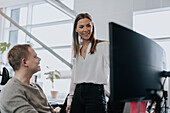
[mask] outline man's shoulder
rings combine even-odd
[[[2,91],[4,91],[10,89],[14,87],[14,83],[13,85],[14,81],[15,80],[11,79],[9,80],[8,81],[3,87]]]
[[[16,93],[18,89],[18,91],[22,88],[18,87],[18,85],[13,78],[11,79],[6,83],[2,89],[1,93],[0,94],[0,98],[6,98],[4,97],[9,98],[10,96],[11,95],[12,95]]]
[[[11,84],[11,80],[9,80],[3,87],[1,92],[0,95],[0,99],[2,103],[1,104],[5,101],[9,99],[10,98],[10,94],[11,95],[14,93],[13,90],[15,87]]]

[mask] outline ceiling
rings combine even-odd
[[[45,1],[43,0],[15,0],[15,3],[14,0],[0,0],[0,8],[6,7],[9,6],[13,6],[25,3],[35,2],[40,1]]]

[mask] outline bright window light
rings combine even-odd
[[[72,44],[72,23],[68,23],[70,24],[64,24],[58,25],[48,26],[44,27],[32,28],[31,33],[40,40],[48,46],[50,47],[55,46],[70,45]],[[33,40],[31,40],[31,42],[34,46],[36,49],[36,47],[40,47],[40,45]]]
[[[51,5],[47,3],[43,4],[35,5],[33,7],[33,13],[32,24],[36,24],[49,22],[58,21],[72,19],[67,15],[66,15]]]
[[[134,22],[133,26],[134,30],[151,38],[152,38],[169,37],[170,35],[169,28],[170,30],[170,8],[169,10],[165,9],[167,10],[157,10],[143,12],[138,12],[134,13],[134,19],[133,17]]]

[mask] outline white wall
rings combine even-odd
[[[134,11],[141,11],[150,9],[154,9],[161,8],[170,7],[170,0],[134,0]]]
[[[91,14],[96,28],[96,37],[100,39],[104,39],[108,40],[108,22],[115,22],[123,25],[129,28],[132,28],[132,21],[133,11],[139,11],[151,9],[167,7],[170,7],[170,0],[74,0],[75,2],[74,8],[76,12],[80,13],[81,12],[87,12]],[[0,8],[9,6],[13,6],[26,3],[40,1],[45,1],[43,0],[15,0],[15,2],[12,0],[0,0]]]
[[[130,28],[132,27],[132,20],[133,4],[133,0],[97,0],[75,0],[75,3],[74,8],[77,13],[83,12],[87,12],[91,15],[94,22],[95,27],[96,31],[96,38],[100,39],[104,39],[109,40],[108,31],[108,22],[115,22],[121,24]]]
[[[74,8],[77,13],[83,12],[87,12],[91,14],[96,28],[96,38],[100,39],[104,39],[108,40],[109,39],[108,34],[108,22],[115,22],[125,26],[129,28],[132,28],[133,16],[133,12],[135,11],[139,11],[151,9],[161,8],[166,7],[170,7],[170,0],[106,0],[75,0],[75,3]]]

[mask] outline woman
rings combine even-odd
[[[82,13],[78,15],[77,16],[74,23],[73,34],[73,52],[74,56],[73,61],[73,68],[70,89],[70,94],[68,98],[67,106],[66,111],[72,113],[106,113],[106,105],[105,94],[104,85],[108,84],[109,66],[109,43],[106,41],[96,40],[94,37],[94,26],[90,15],[86,13]]]

